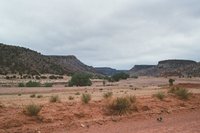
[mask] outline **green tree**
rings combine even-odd
[[[85,73],[77,73],[75,74],[74,74],[69,82],[69,86],[91,86],[92,84],[91,80],[90,79],[90,75],[89,75]]]

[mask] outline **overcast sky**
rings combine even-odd
[[[30,48],[46,55],[74,55],[87,65],[98,66],[104,66],[113,67],[119,69],[129,69],[136,64],[156,64],[159,60],[168,59],[192,59],[200,62],[200,0],[0,0],[0,42],[10,44],[17,45]]]

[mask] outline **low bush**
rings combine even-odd
[[[37,116],[40,111],[41,111],[42,107],[38,105],[34,104],[30,104],[26,106],[25,107],[25,113],[30,116]]]
[[[35,98],[37,96],[35,94],[31,94],[30,96],[31,98]]]
[[[60,102],[59,96],[58,95],[55,95],[51,96],[49,101],[53,103],[56,102]]]
[[[152,96],[155,97],[161,100],[162,100],[166,97],[164,92],[158,92]]]
[[[23,83],[18,83],[18,87],[25,87],[25,84]]]
[[[112,97],[113,93],[114,92],[107,92],[103,94],[103,96],[105,99],[110,98]]]
[[[187,89],[176,87],[178,88],[173,88],[175,87],[171,88],[168,92],[169,93],[175,94],[177,96],[181,99],[188,99],[191,94]]]
[[[30,81],[26,83],[26,87],[40,87],[41,85],[41,83],[40,82]]]
[[[130,110],[131,106],[131,104],[130,100],[126,97],[119,97],[115,99],[108,105],[109,110],[113,113],[111,114],[121,115],[126,113]]]
[[[70,100],[74,100],[74,97],[73,96],[69,96],[68,99]]]
[[[189,93],[189,91],[187,89],[181,88],[175,91],[175,95],[179,97],[181,99],[188,99],[191,93]]]
[[[135,103],[136,101],[136,96],[132,95],[126,96],[127,100],[128,98],[131,103]]]
[[[46,83],[45,82],[44,87],[52,87],[53,85],[53,83]]]
[[[37,98],[42,98],[44,96],[42,95],[37,95]]]
[[[89,94],[82,94],[81,101],[82,99],[82,102],[86,104],[90,102],[89,101],[91,100],[91,95]]]
[[[80,92],[76,92],[75,95],[80,95]]]

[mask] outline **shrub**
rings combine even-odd
[[[45,76],[41,76],[41,79],[47,79],[47,77]]]
[[[49,101],[53,103],[56,102],[60,102],[59,96],[57,95],[53,95],[55,96],[51,96]]]
[[[80,92],[76,92],[75,95],[80,95]]]
[[[169,85],[172,86],[174,85],[172,84],[176,81],[173,79],[169,79]]]
[[[152,96],[155,97],[161,100],[163,100],[165,97],[165,93],[163,92],[158,92]]]
[[[188,99],[190,95],[189,91],[187,89],[181,88],[179,90],[178,88],[175,92],[175,96],[176,95],[181,99]]]
[[[107,99],[108,98],[112,97],[113,93],[114,92],[106,92],[108,93],[105,93],[104,92],[103,97]]]
[[[18,96],[21,96],[23,94],[18,94]]]
[[[26,83],[26,87],[40,87],[41,86],[40,82],[30,81]]]
[[[53,83],[46,83],[45,82],[44,87],[52,87],[53,85]]]
[[[86,104],[90,102],[89,101],[91,100],[91,95],[89,94],[82,94],[81,101],[82,99],[82,102]]]
[[[136,101],[136,96],[132,95],[126,96],[127,100],[128,98],[131,103],[135,103]]]
[[[73,100],[75,98],[73,96],[69,96],[68,98],[69,100]]]
[[[57,79],[57,76],[52,75],[48,77],[50,78],[48,79]]]
[[[35,98],[37,96],[35,94],[31,94],[30,96],[31,98]]]
[[[83,73],[77,73],[75,74],[74,74],[68,84],[70,85],[68,86],[91,86],[92,84],[91,80],[90,79],[90,75]]]
[[[131,108],[131,104],[130,100],[126,97],[119,97],[115,99],[109,104],[109,106],[108,107],[111,112],[115,114],[120,115],[127,113],[130,109]]]
[[[25,84],[24,83],[20,83],[19,82],[18,87],[25,87]]]
[[[37,98],[42,98],[44,96],[42,95],[38,95]]]
[[[25,109],[25,113],[28,115],[33,116],[37,116],[40,111],[41,111],[42,107],[38,105],[34,104],[30,104],[26,106]]]
[[[129,75],[125,73],[121,72],[123,73],[118,73],[114,75],[111,77],[113,81],[117,81],[116,82],[122,79],[126,79],[129,78]]]

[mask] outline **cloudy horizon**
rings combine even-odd
[[[97,67],[110,67],[118,69],[129,69],[138,64],[157,64],[158,61],[168,59],[188,59],[198,61],[200,61],[199,51],[200,51],[200,0],[135,0],[83,0],[76,0],[72,1],[68,0],[45,0],[41,1],[37,0],[18,0],[6,1],[0,0],[0,42],[29,48],[37,51],[45,55],[74,55],[85,64]]]

